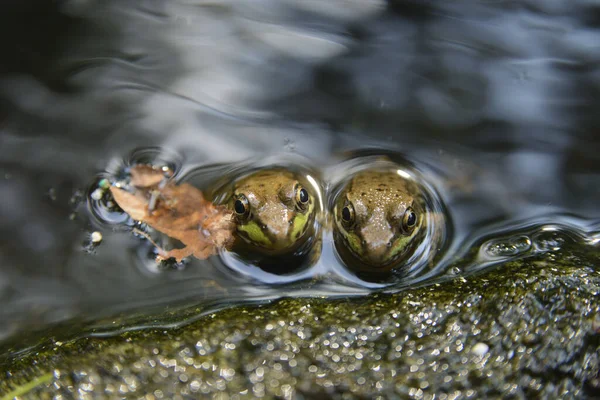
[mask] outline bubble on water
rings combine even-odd
[[[90,236],[91,243],[98,244],[102,241],[103,237],[101,233],[98,231],[94,231]]]
[[[562,236],[560,228],[553,226],[546,226],[541,228],[539,232],[535,233],[532,238],[535,250],[538,252],[559,251],[564,244],[565,240]]]
[[[531,250],[532,246],[532,240],[526,235],[519,235],[519,236],[495,239],[490,240],[484,243],[481,248],[481,253],[485,258],[492,259],[502,259],[521,255]]]
[[[88,253],[92,254],[95,253],[95,249],[99,246],[103,239],[103,238],[102,234],[98,231],[93,231],[95,232],[88,233],[83,244],[83,250]]]

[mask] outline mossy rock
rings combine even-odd
[[[600,274],[597,270],[598,255],[563,251],[505,264],[484,273],[390,295],[379,294],[357,299],[283,299],[266,305],[237,307],[209,315],[181,328],[166,330],[139,330],[107,338],[86,338],[59,345],[47,346],[36,353],[25,356],[3,367],[0,394],[20,388],[24,398],[111,398],[180,399],[207,396],[218,398],[264,397],[269,398],[416,398],[437,399],[507,397],[520,398],[581,398],[598,396],[600,389]]]

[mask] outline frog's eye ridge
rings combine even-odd
[[[247,198],[243,195],[238,195],[234,202],[234,210],[237,216],[242,217],[247,216],[247,215],[249,211],[249,204]]]
[[[402,228],[405,232],[409,232],[413,230],[416,225],[417,221],[417,216],[413,209],[409,207],[410,208],[407,208],[404,214],[402,224]]]

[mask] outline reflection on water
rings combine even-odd
[[[333,167],[356,151],[370,150],[403,155],[436,191],[452,219],[452,239],[431,268],[412,270],[390,290],[480,270],[512,258],[562,248],[566,237],[574,243],[597,246],[600,188],[600,138],[597,133],[600,92],[598,6],[591,2],[469,2],[351,1],[310,2],[237,0],[227,2],[183,1],[72,1],[44,3],[31,1],[9,2],[0,16],[4,60],[0,65],[0,280],[0,340],[20,346],[35,343],[35,331],[61,322],[88,324],[121,312],[126,319],[186,304],[200,304],[206,310],[242,300],[273,298],[284,295],[334,295],[365,294],[374,288],[354,279],[335,259],[330,236],[324,235],[322,260],[332,260],[311,272],[325,276],[321,283],[305,280],[291,282],[283,289],[241,270],[234,273],[216,258],[205,263],[193,260],[180,269],[155,270],[142,263],[154,250],[145,240],[130,234],[124,225],[100,222],[119,215],[102,215],[99,219],[87,210],[86,191],[99,174],[117,174],[132,150],[152,148],[177,171],[176,179],[188,179],[200,188],[256,159],[297,157],[334,182],[342,171]],[[89,249],[89,234],[97,229],[104,235],[101,245]],[[143,161],[143,152],[131,157]]]

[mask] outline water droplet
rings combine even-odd
[[[102,240],[103,238],[102,234],[98,231],[94,231],[90,236],[91,242],[95,244],[99,244]]]
[[[528,236],[524,235],[506,238],[494,239],[487,242],[482,245],[482,252],[485,254],[486,258],[498,259],[499,258],[514,257],[530,250],[532,246],[532,241]]]
[[[103,238],[101,233],[99,231],[95,231],[86,235],[86,240],[83,244],[83,250],[88,253],[92,254],[94,253],[97,246],[101,243]]]

